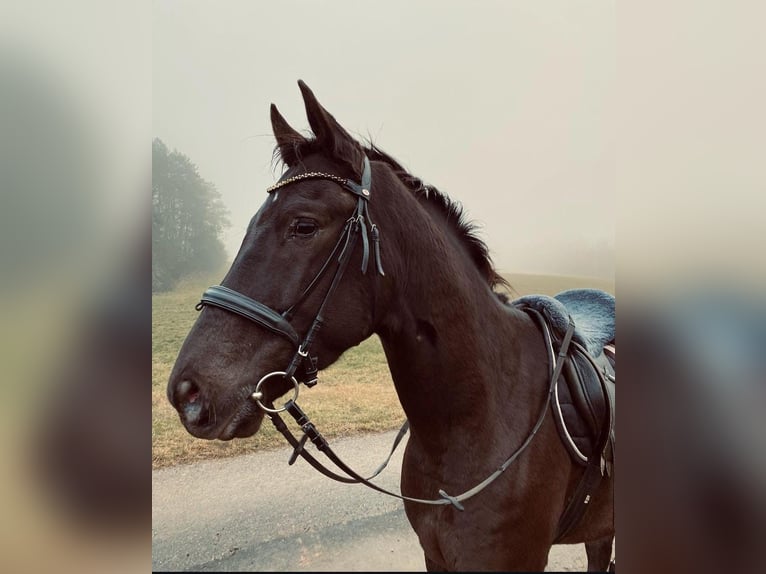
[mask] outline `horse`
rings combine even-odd
[[[197,438],[228,440],[255,435],[267,415],[294,446],[293,458],[301,455],[330,477],[383,490],[339,461],[322,435],[296,403],[300,385],[314,386],[318,372],[330,366],[346,351],[376,333],[380,339],[410,434],[403,456],[399,495],[408,519],[422,546],[427,571],[544,571],[552,544],[585,544],[589,571],[605,571],[610,563],[615,532],[613,505],[614,479],[613,456],[607,473],[601,444],[585,466],[574,459],[562,438],[555,397],[575,347],[590,359],[569,308],[564,306],[562,329],[551,325],[551,309],[562,302],[549,298],[542,307],[510,301],[500,290],[507,286],[460,204],[411,174],[376,145],[357,142],[319,102],[310,87],[298,81],[312,135],[305,136],[290,126],[272,103],[271,122],[276,144],[274,155],[287,168],[249,224],[239,251],[220,285],[207,289],[197,307],[201,312],[182,345],[168,382],[167,394],[187,431]],[[304,447],[309,439],[346,473],[326,471]],[[287,429],[278,412],[291,413],[305,433],[299,442]],[[274,402],[287,394],[294,397],[278,408]],[[612,412],[605,431],[614,433]]]

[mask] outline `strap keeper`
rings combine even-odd
[[[285,409],[294,419],[299,426],[303,427],[306,423],[310,422],[307,416],[293,400],[289,400],[285,405]]]
[[[458,501],[456,497],[447,494],[444,490],[440,489],[438,492],[440,496],[451,504],[457,509],[461,511],[465,510],[463,505]]]
[[[309,356],[304,359],[304,364],[307,365],[304,370],[307,379],[304,383],[306,387],[310,388],[316,385],[318,381],[318,377],[317,374],[318,370],[317,368],[318,360],[316,356]]]
[[[329,447],[329,445],[323,436],[310,421],[301,426],[306,436],[310,439],[317,449],[323,452]]]

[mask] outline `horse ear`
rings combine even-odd
[[[310,127],[314,133],[318,142],[326,149],[337,154],[339,152],[349,145],[355,149],[359,146],[352,137],[319,102],[309,87],[300,79],[298,83],[301,90]]]
[[[307,141],[305,137],[291,127],[280,113],[275,105],[271,103],[271,121],[273,133],[277,142],[280,157],[285,164],[289,167],[293,166],[298,160],[298,151],[299,146]]]

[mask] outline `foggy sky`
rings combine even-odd
[[[231,213],[232,226],[224,238],[229,255],[235,255],[248,222],[265,198],[265,190],[279,175],[270,165],[274,143],[269,120],[269,103],[274,102],[291,125],[300,131],[309,129],[296,80],[304,79],[321,102],[352,135],[370,138],[417,176],[461,202],[488,245],[494,261],[501,271],[554,273],[612,277],[614,269],[614,182],[615,10],[612,2],[436,2],[284,1],[276,3],[241,1],[210,2],[161,0],[154,3],[153,42],[153,132],[169,146],[191,157],[203,177],[216,185]]]

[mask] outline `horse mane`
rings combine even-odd
[[[510,288],[509,282],[497,272],[491,259],[487,245],[478,235],[478,226],[467,218],[462,205],[431,185],[426,184],[419,178],[410,173],[392,157],[378,148],[374,144],[370,143],[362,148],[363,153],[372,161],[380,161],[386,164],[409,191],[413,193],[417,199],[433,205],[443,216],[445,221],[464,245],[474,264],[491,288],[502,286]],[[297,159],[325,151],[316,139],[306,139],[301,142],[297,142],[293,150]],[[360,173],[361,155],[343,162],[359,177]],[[273,154],[273,159],[284,161],[277,145]],[[338,153],[335,157],[347,157],[348,153]],[[352,155],[357,156],[358,149]]]
[[[434,205],[457,236],[465,246],[474,264],[491,287],[501,286],[510,287],[509,283],[497,272],[491,259],[487,245],[478,235],[478,226],[473,222],[468,220],[462,205],[458,202],[451,199],[445,194],[432,185],[428,185],[419,178],[410,173],[392,157],[371,143],[363,149],[369,159],[386,163],[402,183],[420,200]]]

